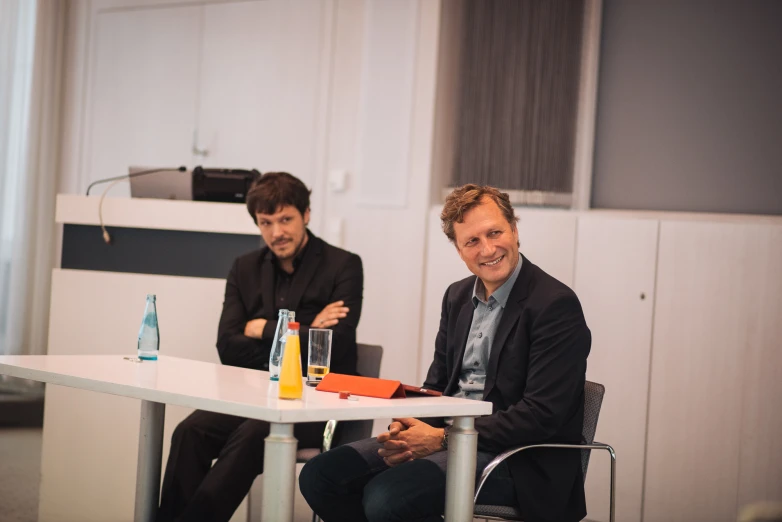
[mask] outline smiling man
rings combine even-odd
[[[236,259],[227,279],[224,303],[218,329],[217,350],[223,364],[261,370],[268,370],[270,351],[280,308],[295,311],[302,339],[307,339],[309,327],[333,329],[330,370],[339,373],[356,374],[356,330],[361,312],[363,285],[363,269],[359,256],[327,244],[306,229],[310,219],[310,192],[300,180],[288,173],[272,172],[264,175],[254,184],[247,196],[248,211],[258,226],[266,246]],[[228,521],[249,490],[256,476],[262,472],[264,457],[264,440],[269,433],[269,423],[210,412],[196,411],[179,424],[174,432],[163,484],[157,521]],[[294,432],[301,448],[321,448],[325,423],[296,424]],[[302,351],[302,368],[306,369],[307,349]]]
[[[583,424],[585,372],[592,339],[577,298],[569,288],[553,278],[519,253],[517,220],[507,194],[488,186],[466,185],[454,190],[448,197],[441,215],[442,228],[473,276],[452,284],[445,293],[433,360],[423,387],[441,391],[445,395],[492,402],[493,413],[474,422],[479,435],[476,478],[497,454],[517,445],[550,442],[580,443]],[[311,460],[300,473],[300,488],[311,507],[327,522],[441,521],[444,509],[449,419],[396,419],[379,437],[336,448]],[[544,450],[520,452],[498,466],[482,490],[478,503],[517,506],[526,520],[531,522],[580,521],[586,514],[580,453]]]

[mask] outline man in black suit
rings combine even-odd
[[[329,245],[308,231],[310,192],[301,181],[287,173],[277,172],[264,174],[250,190],[247,197],[248,210],[258,226],[266,246],[236,259],[227,279],[224,303],[218,329],[217,348],[222,364],[267,371],[279,309],[295,310],[302,340],[308,339],[309,327],[333,329],[331,367],[333,372],[356,374],[356,330],[361,312],[363,285],[363,268],[359,256]],[[269,433],[269,423],[205,411],[196,411],[178,425],[174,433],[162,489],[157,521],[228,521],[247,493],[255,478],[263,470],[264,440]],[[293,430],[301,448],[321,447],[325,422],[297,424]],[[302,368],[307,369],[307,349],[302,349]]]
[[[441,215],[443,229],[474,276],[452,284],[445,293],[433,360],[423,387],[441,391],[446,395],[492,402],[493,414],[475,420],[478,436],[477,477],[496,454],[518,445],[548,442],[580,443],[583,422],[586,361],[592,341],[577,297],[568,287],[551,277],[519,253],[517,220],[507,195],[491,187],[465,185],[451,192]],[[377,437],[331,450],[308,462],[300,476],[300,488],[309,504],[326,522],[378,521],[439,521],[444,510],[445,478],[449,424],[446,419],[394,419],[388,430]],[[497,469],[482,490],[479,503],[519,506],[528,521],[577,521],[586,515],[580,452],[532,451],[517,453]]]

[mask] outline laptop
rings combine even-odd
[[[192,200],[192,174],[190,170],[185,171],[173,170],[164,170],[162,171],[129,178],[131,198],[145,198],[179,200]],[[155,168],[131,166],[128,174],[132,174]]]

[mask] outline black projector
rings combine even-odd
[[[258,170],[207,168],[199,166],[192,171],[192,196],[194,201],[226,202],[235,203],[245,203],[247,194],[254,181],[260,178],[261,174]]]

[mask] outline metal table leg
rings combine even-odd
[[[445,522],[472,522],[474,506],[473,497],[475,486],[476,459],[478,434],[474,427],[474,417],[456,417],[453,421],[453,426],[449,432],[447,473],[446,474],[446,493]]]
[[[142,400],[141,407],[135,502],[134,522],[154,522],[159,502],[164,422],[165,414],[165,404]]]
[[[292,522],[295,486],[295,473],[297,441],[293,434],[293,424],[283,424],[271,423],[269,436],[265,440],[262,505],[261,509],[263,522]]]

